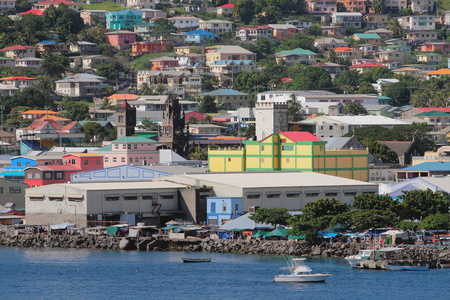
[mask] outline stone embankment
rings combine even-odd
[[[324,243],[320,242],[314,243],[303,241],[236,240],[192,239],[176,240],[164,239],[142,238],[138,239],[109,236],[85,235],[59,235],[37,234],[30,233],[26,234],[15,234],[0,232],[0,246],[23,247],[48,247],[98,249],[125,250],[170,251],[199,252],[222,253],[257,254],[333,257],[343,257],[355,254],[361,249],[371,248],[370,244],[357,244],[344,242]],[[404,246],[405,250],[401,252],[401,259],[408,260],[425,260],[429,262],[438,261],[443,264],[450,262],[450,247]]]

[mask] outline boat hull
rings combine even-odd
[[[314,274],[310,275],[280,275],[276,276],[273,280],[274,282],[299,283],[319,282],[323,282],[331,275],[327,274]]]
[[[363,260],[359,258],[350,257],[346,257],[345,260],[349,263],[352,268],[356,268],[357,267],[357,263]]]
[[[182,258],[183,262],[186,263],[196,263],[211,262],[211,258],[198,258],[200,259],[192,258]]]
[[[387,267],[388,270],[393,271],[427,271],[430,269],[426,266],[410,266],[394,265],[388,264]]]

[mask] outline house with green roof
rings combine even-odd
[[[16,67],[15,66],[15,60],[13,58],[9,57],[0,56],[0,66],[4,66],[12,68]]]
[[[104,146],[94,151],[104,156],[104,168],[124,165],[149,165],[159,163],[159,152],[157,149],[157,144],[154,140],[139,136],[128,136],[109,142],[104,142]]]
[[[277,63],[279,63],[283,60],[285,61],[286,65],[291,65],[299,63],[300,64],[308,64],[306,65],[316,64],[316,60],[317,54],[309,50],[307,50],[300,48],[295,48],[297,49],[283,51],[276,53],[275,56]]]
[[[249,94],[248,94],[231,89],[219,89],[211,92],[207,92],[199,94],[200,97],[210,96],[214,97],[216,102],[217,106],[223,109],[229,108],[234,109],[241,107],[246,107],[249,103]]]
[[[450,125],[450,114],[446,112],[435,110],[431,110],[433,111],[428,111],[417,114],[412,117],[414,119],[418,119],[422,121],[422,122],[426,122],[429,126],[434,126],[434,130],[439,130],[444,128]]]
[[[381,38],[378,34],[374,33],[356,33],[352,35],[351,38],[352,39],[359,43],[368,44],[373,44],[380,45],[381,43]]]

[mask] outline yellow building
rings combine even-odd
[[[364,181],[368,181],[369,168],[368,165],[368,150],[325,150],[325,146],[326,142],[321,140],[308,132],[278,132],[280,133],[271,135],[260,141],[244,141],[244,147],[234,148],[209,148],[208,155],[209,170],[213,172],[250,171],[270,171],[281,170],[290,171],[294,170],[299,171],[309,171]]]

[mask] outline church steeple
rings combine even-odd
[[[130,136],[134,135],[135,131],[136,121],[136,108],[131,107],[126,100],[120,105],[116,109],[116,117],[117,137],[118,139],[123,137]]]

